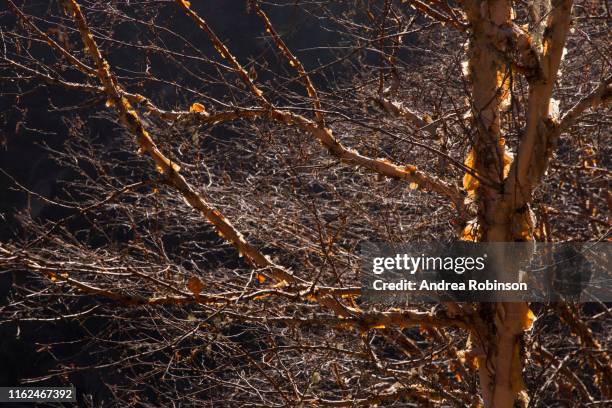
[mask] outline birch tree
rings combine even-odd
[[[53,219],[38,219],[26,211],[20,214],[18,239],[0,244],[0,267],[16,275],[13,294],[0,313],[5,323],[121,317],[92,340],[91,352],[105,351],[107,359],[87,369],[122,368],[135,383],[151,381],[144,398],[138,385],[109,385],[116,400],[165,404],[179,399],[187,405],[342,406],[478,406],[501,408],[575,399],[594,404],[610,398],[609,308],[584,318],[580,305],[511,303],[447,303],[436,306],[417,304],[400,308],[366,305],[360,301],[358,243],[366,239],[399,242],[450,238],[486,242],[553,241],[606,238],[609,231],[609,103],[612,93],[609,54],[609,12],[607,3],[548,0],[383,1],[240,3],[246,18],[259,28],[258,48],[249,54],[226,39],[232,27],[215,27],[208,19],[216,11],[201,1],[62,1],[43,6],[6,0],[2,33],[3,97],[12,97],[26,127],[29,95],[46,89],[50,113],[64,118],[69,136],[63,149],[48,148],[57,162],[72,174],[57,197],[43,197],[15,177],[13,187],[67,214]],[[337,39],[335,46],[291,46],[290,28],[279,17],[294,7]],[[60,381],[84,368],[64,365],[32,381]],[[114,124],[110,135],[95,136],[98,121]],[[535,315],[557,322],[548,337]],[[548,350],[563,340],[570,343],[571,354]],[[559,341],[567,326],[573,335]],[[325,58],[308,57],[320,49]],[[584,376],[571,367],[584,367]]]

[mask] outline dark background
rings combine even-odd
[[[16,182],[37,194],[52,199],[61,193],[58,181],[71,178],[70,171],[57,165],[52,159],[49,149],[60,150],[70,135],[68,122],[63,119],[63,113],[56,111],[51,107],[74,102],[75,94],[56,87],[50,87],[40,83],[18,84],[3,79],[0,83],[0,200],[0,239],[4,242],[20,239],[21,233],[17,217],[20,212],[29,211],[32,217],[44,220],[55,220],[67,215],[66,210],[50,205],[18,188]],[[67,342],[64,346],[53,348],[59,361],[67,356],[78,365],[95,364],[95,358],[80,350],[82,345],[73,342],[105,325],[98,319],[87,319],[86,323],[60,321],[47,324],[0,321],[0,386],[18,385],[25,378],[42,376],[59,363],[41,350],[42,344],[53,342]],[[260,37],[263,31],[261,22],[256,16],[247,13],[245,1],[216,0],[193,5],[242,62],[249,56],[267,52],[264,40]],[[269,9],[269,15],[291,48],[297,51],[307,67],[322,63],[330,56],[320,51],[308,51],[303,48],[331,45],[338,39],[334,33],[320,28],[316,19],[292,5]],[[80,402],[86,393],[92,397],[94,405],[104,405],[111,397],[104,382],[120,380],[122,374],[109,370],[105,372],[86,370],[69,377],[69,381],[77,388]],[[77,112],[89,120],[90,137],[101,143],[111,143],[114,139],[122,136],[113,123],[95,113],[103,109],[104,101],[89,101],[89,107],[81,107]],[[27,271],[13,272],[0,272],[0,308],[7,303],[13,283],[22,283],[28,279]],[[142,62],[125,50],[118,48],[105,55],[113,67],[128,69],[136,67]],[[3,31],[16,30],[16,20],[3,2],[0,6],[0,24]],[[177,8],[172,5],[161,8],[156,22],[162,26],[165,19],[177,18]],[[26,12],[39,16],[44,14],[49,2],[27,2]],[[172,90],[160,86],[150,92],[159,101],[174,98]],[[48,49],[34,45],[31,51],[35,57],[53,58]],[[188,38],[199,30],[186,18],[181,27]],[[155,63],[159,74],[171,78],[173,74],[171,69],[165,69],[164,62],[158,59]],[[118,27],[116,32],[125,35],[134,35],[131,27]],[[219,89],[204,90],[214,97],[223,98],[223,91]],[[40,385],[62,385],[56,380],[48,380]],[[210,44],[202,44],[211,49]]]

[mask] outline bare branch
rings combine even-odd
[[[563,116],[558,126],[558,132],[563,132],[569,129],[579,118],[582,113],[589,109],[594,109],[601,105],[607,105],[612,98],[612,76],[608,76],[592,91],[578,102],[567,112]]]
[[[269,18],[256,1],[254,5],[257,14],[259,15],[264,22],[266,28],[266,32],[270,34],[279,49],[286,58],[291,66],[295,68],[300,76],[308,93],[309,96],[312,100],[316,121],[321,127],[325,126],[324,118],[321,112],[321,104],[316,90],[310,77],[307,73],[301,61],[295,57],[295,56],[275,30]]]

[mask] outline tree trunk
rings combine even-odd
[[[469,64],[472,89],[474,125],[477,130],[473,146],[473,164],[479,176],[485,181],[477,184],[473,198],[478,211],[479,240],[493,242],[511,242],[513,237],[511,211],[500,188],[504,180],[508,160],[500,123],[501,107],[509,96],[507,90],[509,82],[510,69],[500,56],[496,37],[490,28],[511,25],[512,6],[509,0],[466,1],[466,9],[472,28],[469,55]],[[523,318],[528,312],[528,305],[524,303],[499,303],[495,304],[483,304],[479,306],[484,321],[477,336],[480,340],[478,346],[481,351],[479,362],[479,375],[485,407],[512,408],[517,394],[523,390],[520,355],[520,339],[523,332]]]
[[[555,0],[544,24],[539,21],[533,29],[534,38],[513,24],[512,2],[508,0],[467,0],[464,5],[471,29],[469,56],[469,72],[472,88],[473,116],[476,133],[469,158],[479,177],[478,181],[464,180],[464,185],[477,211],[477,240],[492,242],[531,241],[533,234],[533,221],[529,205],[532,193],[544,174],[551,154],[554,122],[558,118],[550,117],[549,107],[554,83],[560,64],[571,15],[571,0]],[[479,374],[485,407],[512,408],[518,396],[524,406],[528,401],[522,380],[521,341],[524,330],[530,327],[532,316],[527,303],[521,302],[509,303],[505,302],[479,306],[482,320],[474,334],[480,351]],[[527,104],[527,122],[514,163],[506,148],[501,128],[501,112],[509,102],[511,77],[515,66],[530,67],[525,75],[529,85],[529,98]]]

